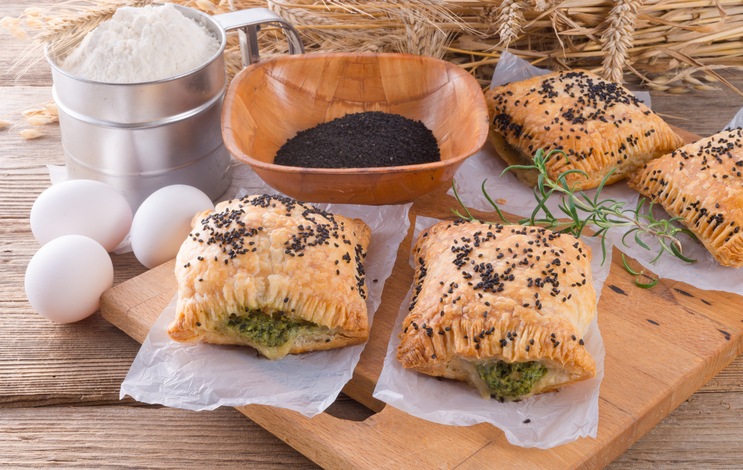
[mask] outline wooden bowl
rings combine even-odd
[[[237,159],[250,165],[266,183],[285,194],[304,201],[364,204],[388,204],[405,202],[431,191],[451,178],[465,159],[478,151],[484,143],[488,132],[488,114],[483,94],[476,80],[462,68],[444,61],[421,56],[402,54],[337,53],[284,56],[249,66],[234,78],[224,100],[222,116],[222,132],[227,149]],[[383,111],[422,121],[432,131],[438,142],[442,161],[424,164],[395,167],[327,169],[291,167],[272,164],[277,150],[300,131],[351,113],[364,111]]]

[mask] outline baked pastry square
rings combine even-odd
[[[595,314],[596,300],[590,267],[591,249],[571,235],[536,227],[487,224],[461,221],[441,222],[421,233],[413,249],[415,264],[414,294],[408,314],[404,321],[397,356],[403,366],[426,374],[463,381],[478,389],[483,396],[512,401],[549,391],[595,376],[595,362],[585,347],[583,339]]]
[[[614,170],[606,184],[610,184],[623,179],[650,160],[657,158],[683,145],[684,141],[659,117],[622,86],[585,71],[557,72],[494,88],[485,93],[491,123],[489,137],[499,155],[510,165],[531,165],[537,149],[560,149],[567,153],[567,160],[560,154],[553,155],[546,164],[550,179],[556,180],[560,174],[570,170],[581,170],[587,174],[588,178],[578,174],[567,175],[569,185],[578,182],[581,189],[596,188],[610,171]],[[514,171],[521,183],[532,187],[537,185],[538,171],[518,169]]]
[[[647,164],[629,181],[629,185],[663,207],[672,217],[683,217],[681,221],[695,234],[718,262],[724,266],[743,267],[743,236],[740,232],[743,222],[743,129],[722,132],[683,147]]]
[[[335,348],[364,342],[368,336],[365,278],[363,264],[370,238],[370,229],[363,221],[332,214],[287,197],[260,195],[219,203],[214,210],[197,214],[192,223],[192,231],[177,255],[175,273],[179,284],[175,321],[168,327],[168,334],[176,341],[244,345],[251,346],[270,359],[278,359],[286,355]]]

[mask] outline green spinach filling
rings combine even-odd
[[[506,398],[517,399],[529,393],[537,381],[538,381],[547,373],[547,369],[542,365],[536,362],[516,363],[508,363],[501,361],[479,364],[475,366],[479,375],[489,388],[493,395]]]
[[[270,314],[265,313],[259,310],[253,310],[241,315],[231,314],[225,324],[227,328],[237,332],[255,343],[259,344],[266,347],[274,347],[283,345],[294,338],[302,331],[317,328],[315,323],[288,318],[281,312]]]

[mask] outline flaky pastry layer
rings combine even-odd
[[[560,174],[570,170],[580,170],[588,174],[588,178],[578,174],[567,175],[567,183],[579,182],[582,189],[595,188],[613,170],[607,184],[623,179],[652,159],[660,157],[684,144],[683,140],[659,117],[622,86],[605,80],[589,72],[588,71],[557,72],[494,88],[485,93],[491,123],[489,137],[499,155],[510,165],[531,165],[536,151],[541,148],[547,152],[552,149],[563,150],[569,156],[554,155],[546,162],[550,179],[556,180]],[[520,181],[527,186],[536,186],[538,170],[514,170]]]
[[[589,248],[573,236],[535,227],[493,225],[474,222],[439,222],[421,233],[413,249],[416,262],[415,289],[409,312],[403,323],[397,357],[405,368],[413,368],[424,373],[468,382],[483,392],[483,385],[474,372],[474,365],[492,361],[512,363],[538,362],[547,368],[547,373],[526,396],[548,391],[595,376],[595,362],[585,348],[583,338],[595,314],[595,297],[590,267],[591,253]]]

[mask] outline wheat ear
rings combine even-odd
[[[521,32],[521,25],[524,21],[523,11],[523,5],[517,0],[504,0],[498,7],[496,11],[496,22],[494,28],[499,37],[499,45],[506,47],[512,42],[516,40]]]
[[[608,27],[602,36],[603,42],[602,50],[604,55],[603,64],[603,76],[607,79],[620,84],[623,80],[623,70],[628,58],[628,51],[632,46],[634,29],[638,9],[642,6],[644,0],[615,0],[614,5],[607,19]]]

